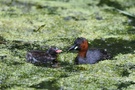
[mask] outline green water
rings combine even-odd
[[[0,89],[3,90],[135,90],[135,34],[135,1],[133,0],[0,0]],[[74,59],[77,53],[73,52],[66,52],[68,48],[73,44],[73,41],[78,37],[84,37],[88,39],[90,48],[107,48],[109,52],[113,55],[113,60],[105,60],[93,65],[74,65]],[[63,52],[58,57],[60,68],[54,68],[42,66],[35,66],[32,64],[26,62],[25,56],[27,51],[32,50],[46,50],[48,46],[54,46],[54,45],[63,50]]]

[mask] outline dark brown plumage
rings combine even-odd
[[[35,65],[42,65],[50,63],[53,65],[57,63],[57,54],[63,51],[61,50],[59,50],[59,49],[55,47],[52,47],[50,48],[46,51],[36,50],[32,50],[28,52],[27,51],[26,58],[27,62],[29,62]]]

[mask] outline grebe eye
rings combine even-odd
[[[82,43],[85,43],[83,40]]]

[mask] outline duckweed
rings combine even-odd
[[[3,90],[41,90],[135,90],[135,26],[135,20],[134,16],[135,6],[134,7],[135,1],[133,0],[93,0],[95,1],[89,0],[31,0],[1,0],[0,3],[0,67],[0,89]],[[74,65],[74,58],[76,57],[76,53],[72,52],[67,52],[68,47],[72,45],[76,37],[84,37],[88,39],[90,48],[107,48],[112,55],[113,56],[112,60],[106,60],[93,65]],[[54,46],[54,45],[63,50],[63,53],[60,54],[58,58],[59,64],[59,68],[54,68],[42,66],[35,66],[32,64],[26,62],[25,56],[27,51],[32,50],[46,50],[50,46]]]

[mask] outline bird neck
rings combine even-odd
[[[87,57],[86,56],[87,51],[79,51],[79,52],[78,56],[83,58]]]

